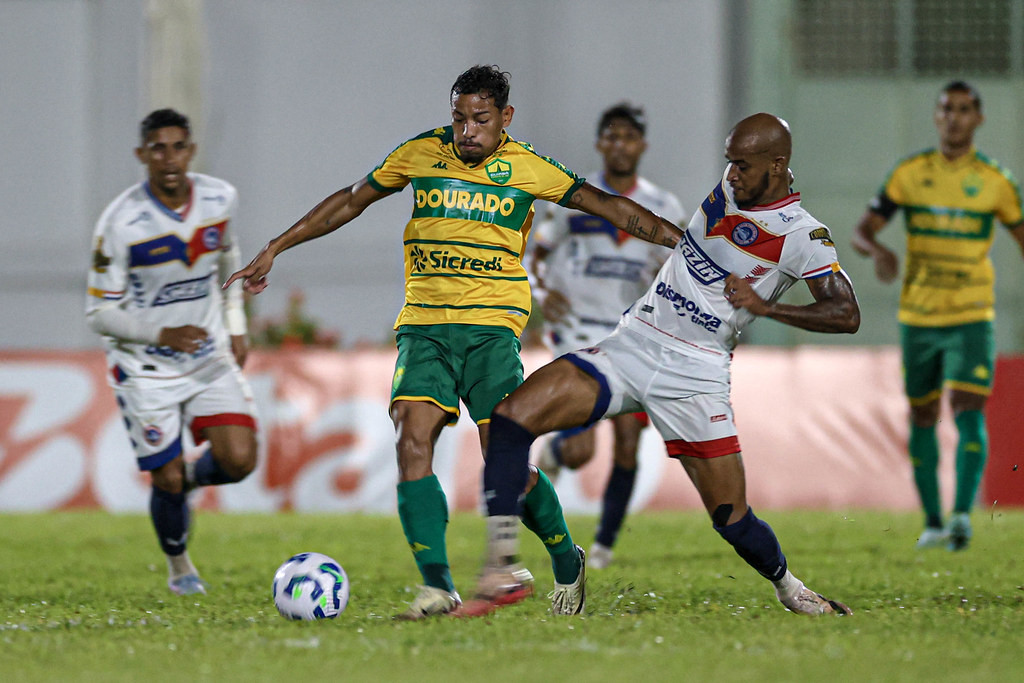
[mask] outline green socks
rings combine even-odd
[[[937,472],[939,457],[938,441],[935,427],[920,427],[910,424],[909,451],[915,482],[925,514],[927,527],[942,528],[941,505]]]
[[[581,566],[580,559],[570,535],[561,507],[553,486],[548,478],[543,472],[538,470],[538,482],[524,498],[522,522],[543,541],[551,557],[553,570],[556,582],[563,584],[571,584],[577,579]]]
[[[397,485],[399,515],[405,535],[426,585],[454,592],[446,550],[445,532],[448,521],[448,509],[445,495],[435,474],[419,480],[402,482]]]
[[[973,505],[981,480],[988,452],[987,432],[982,411],[964,411],[954,416],[959,436],[956,457],[956,491],[953,512],[969,512]]]
[[[959,436],[956,457],[956,490],[953,512],[969,512],[973,506],[983,473],[988,451],[988,441],[983,411],[963,411],[954,416]],[[936,429],[911,425],[909,447],[915,482],[926,517],[926,527],[942,528],[941,505],[937,473],[939,457],[939,452]]]

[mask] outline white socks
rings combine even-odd
[[[198,576],[198,572],[190,559],[187,551],[176,556],[166,555],[170,581],[173,581],[185,575],[194,574]]]
[[[781,600],[784,598],[790,598],[794,597],[802,591],[805,587],[802,581],[797,578],[787,569],[786,573],[781,579],[772,582],[775,587],[777,597]]]
[[[503,567],[513,563],[518,555],[518,528],[521,520],[516,515],[496,515],[487,517],[487,565],[495,567]]]

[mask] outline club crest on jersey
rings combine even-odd
[[[211,226],[204,229],[202,233],[202,240],[203,244],[207,250],[212,251],[218,249],[221,245],[221,232],[218,226]]]
[[[156,425],[148,425],[143,427],[144,437],[147,443],[154,446],[159,444],[163,437],[162,431]]]
[[[981,191],[983,184],[982,178],[976,173],[972,172],[963,179],[961,186],[964,193],[967,197],[976,197]]]
[[[740,246],[748,246],[756,242],[759,235],[759,230],[757,226],[749,221],[744,221],[735,225],[732,230],[731,239],[734,243]]]
[[[495,183],[501,185],[506,185],[511,178],[512,172],[511,165],[507,162],[501,159],[496,159],[485,166],[488,177]]]

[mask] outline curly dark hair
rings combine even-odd
[[[468,69],[457,78],[451,89],[450,97],[453,101],[457,96],[465,94],[477,94],[484,98],[491,98],[497,109],[503,110],[508,104],[510,73],[501,71],[497,65],[477,65]]]
[[[646,130],[646,116],[642,107],[636,106],[627,101],[623,101],[611,106],[602,113],[597,128],[597,135],[600,137],[604,129],[615,120],[620,120],[624,121],[636,129],[644,137]]]
[[[152,132],[162,128],[171,127],[179,127],[184,129],[186,133],[191,134],[189,118],[173,109],[166,108],[153,111],[140,123],[140,140],[145,143],[148,135]]]

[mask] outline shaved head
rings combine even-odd
[[[751,153],[765,153],[773,157],[784,157],[788,165],[792,150],[792,141],[788,122],[774,115],[766,113],[759,113],[741,120],[731,131],[728,138]]]
[[[792,142],[789,126],[783,119],[769,113],[758,113],[742,120],[733,127],[726,140],[726,158],[729,163],[727,177],[738,205],[745,208],[778,201],[789,194],[790,175],[789,166],[792,149]]]

